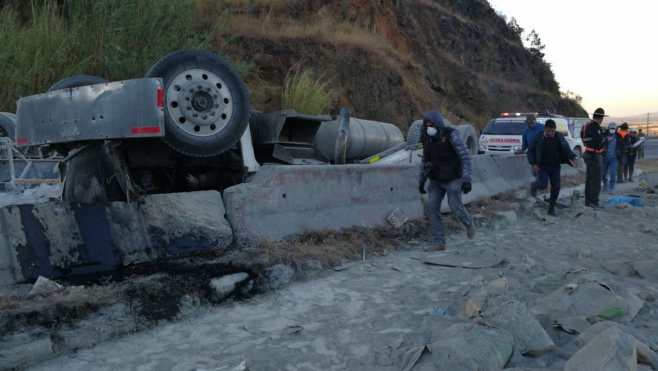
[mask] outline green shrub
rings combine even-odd
[[[327,82],[321,77],[315,77],[311,71],[307,70],[292,69],[286,76],[283,88],[281,105],[283,109],[293,109],[300,113],[309,114],[317,114],[326,113],[332,104],[333,97]]]
[[[58,0],[32,0],[30,13],[27,19],[13,7],[7,6],[0,10],[0,67],[0,82],[0,111],[15,111],[15,102],[18,97],[43,92],[56,81],[70,75],[82,73],[100,76],[110,80],[137,78],[143,76],[150,66],[167,53],[184,48],[206,48],[210,30],[195,28],[196,0]]]

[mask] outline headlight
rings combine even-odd
[[[518,152],[522,150],[522,146],[514,146],[511,148],[513,152]]]

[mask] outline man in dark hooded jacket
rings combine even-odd
[[[575,160],[576,156],[571,150],[566,140],[562,134],[556,131],[556,124],[554,120],[548,119],[544,126],[544,133],[540,135],[535,139],[535,143],[529,147],[528,156],[528,160],[533,168],[533,173],[537,176],[537,180],[531,184],[531,195],[536,196],[537,191],[546,189],[550,179],[551,190],[550,194],[548,215],[556,216],[555,207],[560,192],[561,164],[568,163],[575,167]]]
[[[425,184],[429,178],[429,209],[434,242],[433,250],[445,250],[445,235],[441,217],[441,204],[446,195],[453,214],[466,228],[468,237],[472,239],[475,234],[474,224],[471,217],[462,203],[461,193],[469,193],[472,187],[471,180],[471,159],[468,151],[457,130],[447,127],[442,116],[439,112],[424,113],[421,140],[423,144],[423,157],[419,188],[420,193],[425,194]]]

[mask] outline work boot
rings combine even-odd
[[[427,247],[423,250],[430,252],[439,251],[444,251],[446,250],[446,246],[445,243],[434,243],[434,244]]]
[[[533,184],[532,182],[530,189],[530,193],[533,198],[536,198],[537,196],[537,189],[534,182]]]
[[[470,240],[474,239],[476,233],[475,228],[473,224],[469,224],[471,225],[466,226],[467,238]]]

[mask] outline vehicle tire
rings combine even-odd
[[[16,125],[16,115],[12,113],[0,112],[0,137],[7,137],[14,141],[15,141]]]
[[[107,83],[108,81],[100,77],[89,75],[75,75],[63,79],[58,81],[54,84],[47,90],[48,92],[65,89],[91,85],[103,83]]]
[[[62,195],[63,201],[78,204],[99,204],[114,201],[125,200],[125,195],[122,191],[112,171],[108,160],[103,151],[103,147],[102,143],[96,143],[87,146],[70,155],[60,166],[60,173],[64,181]]]
[[[479,147],[478,138],[477,132],[474,126],[470,124],[463,124],[458,126],[457,125],[457,129],[460,133],[463,141],[472,156],[474,156],[478,154]]]
[[[422,120],[416,120],[410,125],[407,131],[407,146],[415,146],[419,144],[421,140],[422,128],[423,124]]]
[[[185,155],[196,157],[209,157],[218,155],[228,150],[236,144],[246,129],[249,120],[250,106],[247,88],[230,64],[216,54],[205,51],[191,51],[187,50],[172,53],[162,58],[147,72],[146,77],[157,77],[163,79],[165,95],[165,135],[163,139],[171,148]]]

